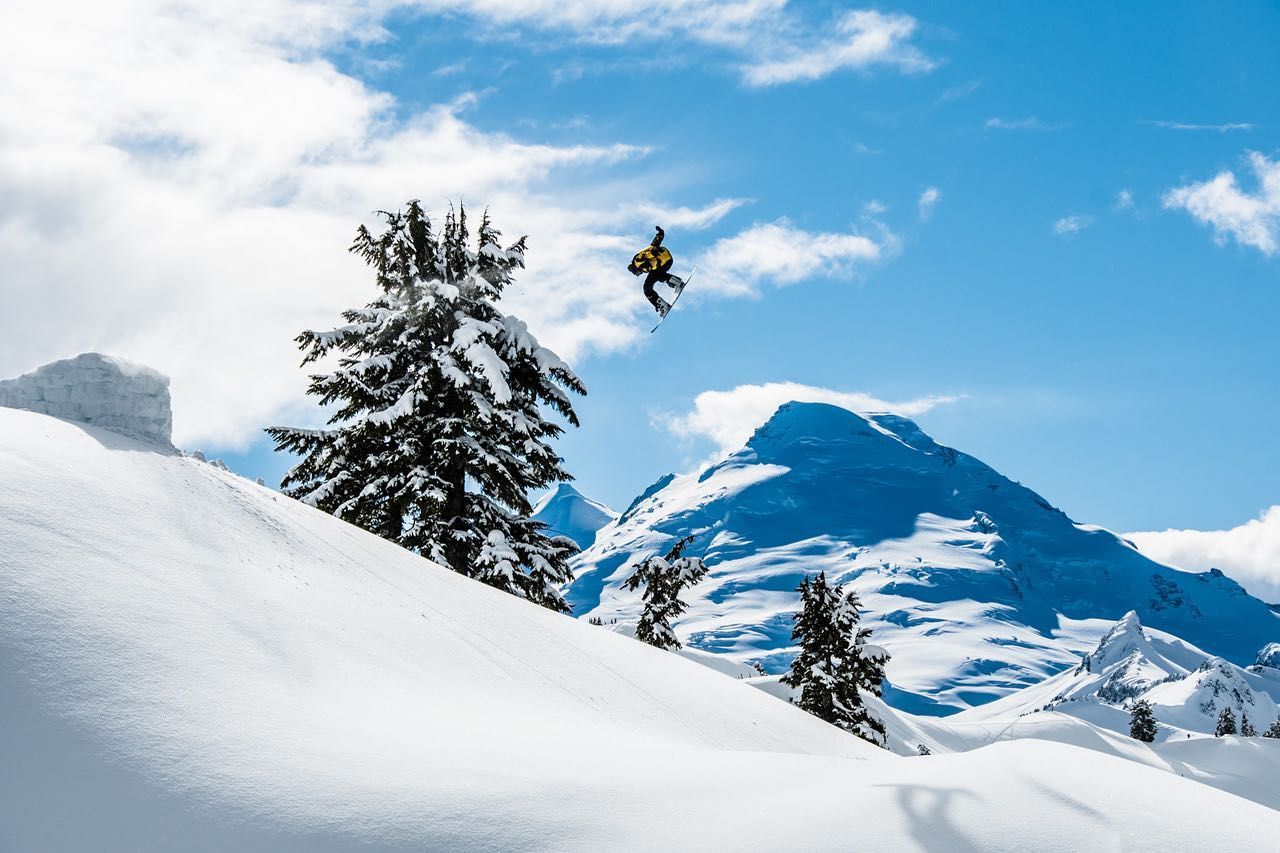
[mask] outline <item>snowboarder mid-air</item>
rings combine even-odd
[[[634,276],[647,273],[643,288],[645,296],[661,317],[665,317],[672,306],[657,293],[654,286],[658,283],[664,283],[673,288],[677,297],[685,285],[685,280],[670,274],[673,258],[669,250],[661,246],[666,232],[659,226],[655,226],[656,234],[649,246],[636,253],[627,268]]]

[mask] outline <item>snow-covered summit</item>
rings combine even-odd
[[[150,368],[115,357],[98,353],[87,353],[48,364],[17,378],[0,381],[0,406],[28,410],[72,421],[99,426],[166,446],[170,445],[172,430],[172,416],[168,377]]]
[[[534,507],[533,518],[547,524],[549,533],[568,537],[584,550],[594,542],[597,531],[618,517],[617,513],[605,505],[586,497],[569,483],[558,483],[556,487],[542,497]]]
[[[1260,649],[1254,663],[1255,667],[1265,667],[1280,670],[1280,643],[1269,643],[1261,649]]]
[[[664,477],[644,492],[578,559],[576,580],[568,595],[576,614],[626,622],[638,617],[639,599],[620,587],[635,559],[692,533],[691,555],[705,558],[710,576],[690,593],[689,609],[675,629],[685,643],[780,673],[793,655],[790,632],[800,579],[820,571],[859,590],[876,640],[891,650],[889,704],[918,713],[943,713],[981,704],[1078,665],[1112,623],[1132,610],[1143,624],[1174,634],[1242,665],[1253,661],[1259,647],[1280,637],[1278,615],[1220,572],[1187,573],[1153,562],[1108,530],[1076,523],[1044,498],[969,455],[936,442],[908,418],[890,414],[859,414],[825,403],[785,404],[740,450],[700,473]]]
[[[1063,713],[1120,734],[1128,731],[1129,711],[1138,699],[1149,701],[1160,724],[1161,739],[1214,733],[1219,711],[1228,706],[1239,720],[1245,714],[1263,727],[1275,719],[1280,691],[1280,678],[1272,679],[1215,656],[1166,633],[1144,627],[1132,611],[1110,629],[1080,665],[982,707],[958,715],[951,720],[961,725],[983,720],[1020,718],[1045,712]]]

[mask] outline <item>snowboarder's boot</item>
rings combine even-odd
[[[658,296],[656,300],[655,308],[660,318],[664,318],[671,309],[671,304]]]

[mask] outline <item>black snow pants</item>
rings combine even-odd
[[[655,284],[660,283],[665,283],[672,277],[669,271],[672,265],[673,261],[667,261],[655,270],[649,273],[644,281],[643,290],[646,297],[657,311],[659,308],[658,296],[654,288]]]

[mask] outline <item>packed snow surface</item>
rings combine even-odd
[[[1280,812],[1137,763],[1045,740],[1002,743],[968,753],[907,760],[873,748],[731,677],[602,629],[544,611],[439,568],[373,536],[210,465],[105,430],[0,408],[0,841],[3,851],[676,850],[888,850],[1270,849],[1280,830]]]
[[[664,477],[638,497],[617,521],[600,530],[593,545],[578,558],[569,600],[579,615],[633,623],[641,606],[639,595],[621,587],[636,561],[691,533],[696,538],[686,553],[705,558],[710,576],[686,595],[690,607],[675,627],[682,642],[744,662],[759,662],[772,674],[784,671],[796,651],[790,637],[801,579],[820,571],[860,592],[875,642],[891,651],[889,704],[914,713],[948,714],[991,701],[1076,666],[1112,623],[1133,609],[1147,626],[1169,632],[1240,665],[1252,663],[1263,645],[1280,637],[1278,615],[1220,572],[1187,573],[1153,562],[1108,530],[1076,523],[1039,495],[965,454],[935,442],[908,419],[890,414],[861,415],[826,404],[788,403],[740,451],[699,473]]]
[[[87,353],[46,365],[14,379],[0,381],[0,406],[23,409],[108,428],[166,445],[171,442],[172,418],[168,378],[152,369],[110,356],[94,353]]]

